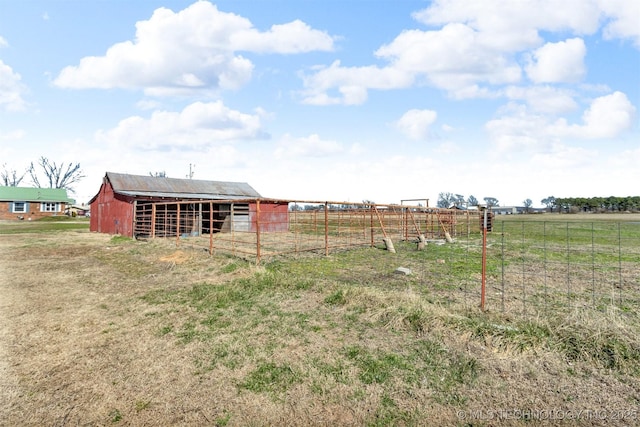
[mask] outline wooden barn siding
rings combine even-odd
[[[112,185],[103,184],[98,195],[91,205],[90,230],[96,232],[121,235],[129,237],[133,237],[133,204],[132,199],[116,197],[111,186]]]
[[[284,232],[289,231],[289,217],[288,204],[278,204],[262,202],[260,204],[260,215],[259,219],[260,223],[260,231],[267,232]],[[256,211],[257,207],[256,203],[251,203],[249,207],[250,216],[251,232],[257,232],[257,216]]]

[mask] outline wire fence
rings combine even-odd
[[[619,313],[635,313],[640,305],[640,222],[596,222],[508,220],[494,221],[493,230],[488,235],[486,243],[486,280],[484,309],[517,316],[532,317],[566,313],[577,310],[591,309],[601,311],[614,310]],[[482,257],[483,241],[481,233],[472,232],[466,235],[459,235],[452,244],[442,240],[432,240],[422,255],[411,254],[412,247],[406,246],[409,256],[398,258],[387,257],[375,261],[387,271],[402,266],[410,269],[421,292],[434,302],[464,309],[480,308],[482,297]],[[385,282],[392,285],[396,280],[386,278]]]
[[[413,289],[435,303],[467,309],[479,307],[482,298],[486,310],[522,316],[535,316],[581,309],[635,311],[640,301],[640,222],[584,221],[548,221],[510,219],[489,221],[486,245],[482,237],[482,216],[479,212],[418,206],[359,204],[346,205],[327,202],[286,202],[258,199],[153,204],[140,207],[136,221],[137,235],[175,239],[177,246],[203,249],[212,254],[225,253],[259,263],[288,257],[336,255],[342,257],[351,269],[343,274],[352,283],[374,284],[383,288],[401,287]],[[482,295],[483,271],[486,287]],[[483,269],[483,248],[486,254],[486,261]]]
[[[537,221],[502,221],[495,227],[490,240],[491,244],[489,264],[492,268],[488,296],[491,307],[504,311],[514,311],[527,315],[535,315],[562,310],[573,310],[587,308],[604,310],[614,307],[625,313],[637,309],[640,298],[640,222],[574,221],[559,222]]]

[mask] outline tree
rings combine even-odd
[[[465,199],[463,195],[459,194],[455,194],[454,196],[453,194],[453,199],[452,201],[454,206],[459,207],[457,208],[463,207],[465,203]]]
[[[48,187],[43,187],[40,182],[40,178],[35,166],[32,162],[28,170],[34,186],[40,188],[62,188],[74,192],[72,185],[78,182],[85,177],[79,163],[68,163],[65,168],[64,164],[59,165],[55,162],[52,162],[47,158],[43,156],[39,160],[38,164],[41,172],[44,176],[44,180],[48,181]]]
[[[0,173],[0,183],[4,186],[15,187],[19,186],[21,181],[23,180],[25,175],[26,175],[27,171],[23,172],[20,176],[17,171],[13,169],[11,170],[7,169],[7,165],[3,163],[2,170]]]
[[[454,196],[452,193],[446,192],[441,192],[438,197],[437,206],[439,208],[447,208],[451,206]]]
[[[485,202],[488,208],[494,207],[498,207],[499,205],[499,200],[493,197],[484,197],[483,199]]]
[[[530,199],[526,199],[522,202],[525,208],[525,212],[527,212],[527,214],[532,206],[532,200]]]
[[[554,207],[556,206],[556,199],[554,196],[550,196],[541,200],[541,203],[544,204],[549,211],[552,212]]]
[[[476,206],[478,205],[478,201],[475,196],[472,195],[471,194],[467,200],[468,205],[471,206]]]
[[[439,194],[437,203],[437,207],[442,208],[449,208],[453,206],[460,208],[465,205],[465,200],[464,196],[460,194],[456,194],[448,192],[443,192]]]

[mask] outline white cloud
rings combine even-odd
[[[597,0],[597,3],[610,20],[605,24],[603,34],[606,39],[630,39],[636,47],[640,49],[640,26],[639,22],[640,16],[640,2],[633,0]]]
[[[110,47],[104,56],[93,56],[82,58],[78,66],[66,66],[54,81],[57,86],[68,88],[144,88],[149,95],[164,95],[206,89],[235,89],[247,83],[251,77],[253,66],[250,60],[238,54],[237,51],[268,53],[296,53],[317,50],[332,50],[334,40],[325,33],[311,28],[306,24],[300,21],[274,26],[267,32],[260,32],[254,28],[249,20],[234,14],[219,11],[215,5],[205,1],[199,1],[177,13],[165,8],[158,8],[149,20],[137,22],[135,40],[118,43]]]
[[[429,135],[429,128],[437,120],[437,112],[432,110],[421,110],[413,109],[406,112],[399,120],[394,123],[395,127],[409,138],[415,140],[425,140]]]
[[[581,80],[586,73],[586,68],[584,64],[584,58],[586,54],[586,47],[583,40],[579,38],[568,39],[568,40],[555,43],[547,43],[534,51],[526,68],[527,74],[532,81],[536,83],[576,82]]]
[[[305,89],[303,102],[318,105],[343,104],[347,105],[360,104],[366,101],[368,89],[386,90],[410,87],[414,84],[428,83],[436,87],[448,90],[455,98],[480,97],[494,96],[485,88],[478,87],[478,83],[493,85],[518,82],[522,76],[520,66],[511,59],[483,45],[478,41],[477,34],[470,28],[462,24],[451,24],[438,31],[424,31],[418,30],[404,31],[390,43],[382,46],[374,52],[376,56],[387,61],[388,65],[383,67],[372,66],[352,67],[343,67],[339,61],[304,78]],[[337,90],[337,94],[332,94],[333,87]]]
[[[529,78],[536,83],[563,83],[580,81],[587,74],[584,62],[586,51],[584,41],[578,37],[559,42],[543,44],[546,33],[570,34],[580,36],[595,34],[600,28],[601,22],[605,22],[605,34],[614,37],[638,39],[640,32],[637,22],[639,2],[624,0],[572,0],[560,2],[553,0],[489,0],[471,3],[467,0],[434,0],[428,7],[413,14],[414,19],[434,29],[426,30],[415,29],[403,31],[393,40],[377,49],[374,55],[387,62],[386,66],[341,66],[339,61],[304,78],[305,86],[303,102],[318,105],[365,103],[368,89],[386,90],[404,88],[425,83],[445,91],[455,99],[497,97],[497,87],[521,82],[522,69],[518,61],[523,56],[529,59],[527,69]],[[569,108],[570,100],[556,98],[562,105],[539,105],[539,110]]]
[[[423,31],[415,30],[403,32],[389,44],[381,47],[376,52],[376,56],[389,60],[393,66],[406,72],[423,75],[436,86],[449,90],[456,90],[481,82],[496,84],[517,82],[520,78],[520,67],[498,51],[485,45],[473,29],[461,23],[451,23],[436,31]]]
[[[231,47],[235,50],[240,50],[253,52],[266,53],[294,54],[296,53],[316,51],[329,51],[333,50],[333,38],[326,33],[321,31],[312,29],[309,25],[299,20],[293,22],[281,25],[273,25],[269,31],[265,32],[260,32],[252,27],[243,31],[238,31],[230,36]]]
[[[509,86],[504,91],[504,96],[511,100],[520,100],[525,101],[532,111],[541,113],[552,114],[566,113],[574,110],[578,107],[573,97],[573,93],[567,90],[560,89],[548,85],[544,86],[524,87]]]
[[[281,139],[275,152],[275,158],[293,158],[324,157],[331,156],[344,151],[342,145],[335,141],[331,140],[322,140],[319,135],[313,134],[307,137],[295,138],[287,134]]]
[[[390,89],[408,87],[413,83],[413,78],[410,74],[398,69],[389,67],[381,68],[373,66],[359,67],[342,67],[340,61],[335,61],[328,67],[320,69],[310,76],[303,76],[305,89],[302,93],[302,103],[314,105],[332,105],[336,104],[357,105],[364,103],[367,98],[367,90],[371,88],[376,89]],[[329,93],[332,88],[337,88],[338,93],[334,95]]]
[[[530,113],[523,105],[515,108],[510,114],[490,121],[485,124],[485,128],[489,134],[490,139],[497,150],[499,154],[514,152],[530,151],[539,149],[547,143],[547,136],[543,130],[548,126],[548,121],[544,116]]]
[[[619,91],[612,94],[596,98],[584,112],[582,116],[582,124],[569,124],[566,118],[560,118],[552,122],[551,117],[533,112],[525,106],[509,106],[502,117],[494,119],[486,123],[485,128],[498,152],[505,153],[522,151],[533,152],[544,150],[564,139],[575,139],[580,140],[613,138],[621,134],[632,126],[635,109],[626,96]]]
[[[480,44],[502,52],[515,52],[535,47],[543,43],[539,31],[568,31],[575,34],[591,34],[597,31],[601,12],[593,1],[573,0],[559,2],[555,0],[525,0],[521,1],[501,0],[487,0],[480,2],[470,2],[466,0],[435,0],[429,7],[413,14],[415,19],[427,25],[445,25],[452,22],[463,23],[477,31]]]
[[[631,128],[636,109],[630,102],[625,94],[617,91],[612,94],[596,98],[582,116],[583,124],[575,124],[569,125],[565,119],[560,119],[550,127],[552,132],[561,136],[565,136],[590,139],[612,138]]]
[[[26,103],[22,97],[26,90],[24,86],[21,82],[21,77],[19,73],[14,72],[12,68],[0,60],[0,106],[6,110],[11,111],[21,111],[25,109]]]
[[[173,150],[204,150],[219,145],[223,142],[251,139],[256,139],[264,137],[261,126],[260,115],[249,115],[228,108],[219,101],[208,103],[196,102],[185,107],[181,112],[155,111],[148,120],[138,115],[121,120],[117,127],[106,132],[100,131],[97,135],[97,139],[101,142],[129,149],[158,150],[164,151]]]
[[[8,47],[8,43],[1,35],[0,37],[0,48],[7,47]]]

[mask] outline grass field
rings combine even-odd
[[[471,249],[456,245],[433,247],[423,253],[401,249],[394,255],[374,247],[341,252],[327,257],[304,257],[274,261],[258,266],[236,258],[177,248],[174,241],[137,241],[88,232],[87,222],[43,223],[0,223],[0,326],[0,424],[5,425],[369,425],[632,425],[640,422],[640,324],[635,306],[629,311],[569,309],[556,314],[522,317],[499,311],[480,312],[474,304],[451,304],[446,297],[464,284],[478,282],[462,265],[436,262],[453,250],[461,261]],[[451,283],[429,282],[424,275],[395,275],[396,266],[428,264],[432,274],[449,275]]]

